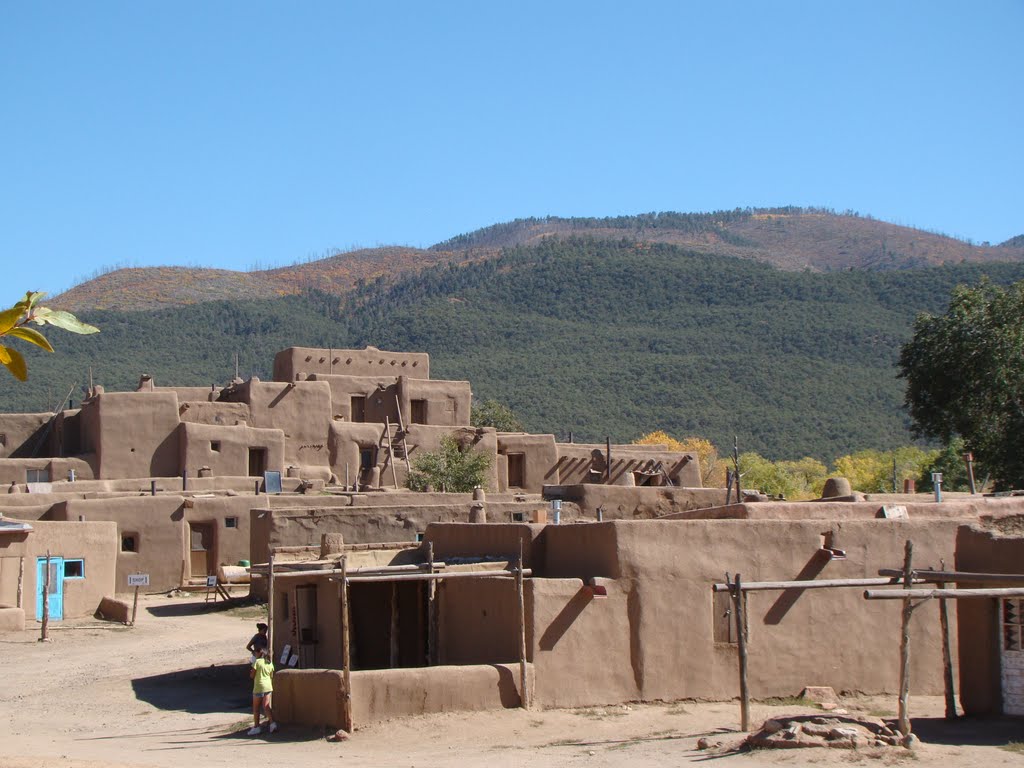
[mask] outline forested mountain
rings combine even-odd
[[[1018,237],[997,246],[975,245],[952,238],[849,213],[837,213],[824,209],[787,207],[766,209],[740,209],[707,213],[659,213],[603,218],[533,218],[498,224],[453,238],[428,249],[393,247],[358,250],[277,268],[237,272],[190,267],[121,268],[100,274],[53,299],[52,304],[78,313],[88,309],[149,310],[160,307],[187,306],[209,301],[270,298],[315,290],[342,296],[379,276],[394,280],[437,264],[462,264],[496,258],[504,248],[537,244],[545,240],[584,236],[593,239],[673,244],[708,254],[760,261],[785,270],[836,271],[847,269],[883,271],[962,263],[1024,261],[1024,244]]]
[[[30,383],[0,380],[0,402],[4,411],[45,410],[92,376],[110,389],[133,388],[141,372],[153,374],[158,384],[222,384],[234,374],[233,354],[239,353],[241,375],[268,377],[274,352],[289,345],[378,347],[430,352],[434,377],[470,379],[476,396],[508,402],[530,431],[573,432],[578,440],[630,440],[659,427],[677,436],[702,435],[724,446],[738,435],[743,450],[756,450],[775,459],[812,455],[826,460],[862,448],[888,448],[910,441],[893,363],[918,311],[942,311],[954,284],[977,282],[984,274],[999,284],[1024,279],[1024,264],[971,264],[884,271],[787,272],[755,260],[722,256],[666,243],[574,237],[541,239],[535,245],[510,247],[487,259],[428,267],[413,275],[362,282],[344,299],[318,292],[254,301],[214,302],[150,312],[83,311],[80,316],[103,329],[93,337],[55,336],[56,354],[28,352]]]

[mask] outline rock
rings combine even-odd
[[[802,727],[803,734],[814,737],[826,738],[830,738],[832,732],[837,729],[827,725],[810,722],[811,723],[805,723]]]
[[[831,740],[838,740],[847,739],[854,740],[861,735],[857,729],[851,728],[836,727],[829,730],[827,737]]]
[[[801,698],[807,699],[819,704],[824,704],[828,703],[837,704],[839,700],[833,688],[828,686],[809,686],[804,688],[801,694]]]
[[[780,734],[783,738],[789,740],[796,739],[802,731],[800,724],[795,724],[781,731]]]
[[[697,750],[705,750],[710,748],[711,744],[708,738],[702,736],[697,742]]]
[[[342,729],[338,729],[328,740],[334,742],[338,742],[345,741],[351,738],[351,735],[346,731]]]
[[[908,733],[901,740],[901,746],[911,750],[917,749],[920,745],[920,740],[914,733]]]
[[[819,704],[823,710],[830,711],[836,710],[838,706],[836,703],[830,702],[826,702]]]
[[[762,730],[764,733],[769,735],[777,733],[783,729],[783,724],[777,720],[773,719],[768,719],[763,723]]]

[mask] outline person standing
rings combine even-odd
[[[266,715],[269,726],[269,733],[277,731],[277,724],[273,721],[272,701],[274,666],[268,655],[266,647],[257,647],[255,651],[256,659],[250,670],[250,676],[253,681],[253,690],[252,694],[254,725],[247,733],[251,736],[259,735],[262,729],[260,724],[261,712]]]
[[[257,632],[251,639],[245,648],[254,656],[250,663],[255,660],[256,653],[257,649],[261,647],[269,652],[268,641],[268,624],[261,622],[256,624]]]

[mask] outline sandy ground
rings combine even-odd
[[[437,768],[486,764],[489,768],[575,766],[663,766],[706,762],[721,768],[744,766],[905,765],[955,767],[1024,766],[1024,752],[1005,749],[1009,742],[1024,742],[1024,721],[1012,719],[944,724],[940,698],[913,698],[914,729],[924,742],[914,753],[899,749],[857,751],[815,749],[745,753],[729,750],[740,741],[736,702],[632,705],[587,709],[444,714],[397,720],[360,727],[349,742],[329,743],[319,729],[290,726],[273,735],[251,738],[244,735],[251,717],[245,644],[255,628],[252,609],[236,611],[205,610],[201,602],[155,596],[143,599],[135,629],[92,621],[54,624],[51,643],[37,643],[38,629],[0,636],[0,766],[15,768],[149,766],[290,765],[401,766]],[[896,701],[881,698],[843,701],[849,710],[889,714]],[[751,713],[756,724],[769,716],[814,712],[800,707],[757,703]],[[722,744],[720,750],[698,751],[695,744],[702,735]]]

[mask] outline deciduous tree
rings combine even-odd
[[[39,347],[49,352],[54,352],[53,347],[44,335],[30,326],[32,324],[40,326],[50,325],[78,334],[88,334],[97,333],[99,329],[81,321],[69,312],[55,310],[39,305],[39,300],[46,294],[42,292],[27,292],[25,298],[10,308],[0,313],[0,338],[6,339],[17,338]],[[18,350],[5,344],[0,344],[0,361],[14,377],[21,381],[27,380],[27,366],[23,356]]]

